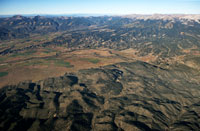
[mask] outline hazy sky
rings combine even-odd
[[[134,14],[152,14],[156,13],[167,14],[200,14],[200,0],[0,0],[0,13],[1,15],[14,14],[81,14]]]

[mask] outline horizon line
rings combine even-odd
[[[90,16],[95,15],[110,15],[108,16],[116,15],[114,16],[118,15],[120,16],[131,15],[200,15],[200,13],[134,13],[122,14],[106,13],[60,13],[56,14],[46,13],[39,13],[27,14],[29,13],[25,14],[23,13],[21,14],[18,13],[14,14],[0,14],[0,16],[11,16],[22,15],[20,16],[27,15],[33,15],[31,16],[37,15],[35,16],[40,15],[92,15]]]

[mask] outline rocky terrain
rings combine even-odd
[[[114,130],[123,131],[132,131],[167,130],[173,131],[188,130],[200,130],[200,123],[200,20],[199,15],[138,15],[122,16],[88,17],[50,17],[50,18],[38,16],[33,17],[15,16],[8,18],[0,18],[0,126],[0,130],[27,130],[31,131],[40,130],[75,130],[85,131],[89,130],[98,131],[110,131]]]

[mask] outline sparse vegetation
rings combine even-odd
[[[82,59],[91,63],[96,64],[100,62],[100,60],[96,58],[84,58]]]
[[[53,63],[57,66],[61,66],[69,68],[73,67],[74,66],[69,63],[71,62],[67,62],[61,59],[60,59],[53,57],[49,57],[51,58],[47,58],[46,61],[49,62]]]
[[[36,61],[32,60],[34,61],[29,61],[24,64],[26,66],[31,66],[43,64],[43,62],[42,61],[34,60]]]
[[[55,52],[54,51],[54,50],[50,48],[48,48],[44,51],[43,52],[48,54],[49,53]]]
[[[56,60],[55,63],[55,65],[60,66],[67,67],[68,68],[72,68],[74,66],[69,63],[71,62],[67,62],[62,60]]]
[[[0,58],[0,62],[4,61],[6,59],[4,58]]]
[[[37,52],[36,50],[29,50],[31,51],[27,51],[22,53],[15,53],[11,55],[11,57],[15,57],[24,56],[29,56]]]
[[[1,64],[0,69],[4,69],[7,68],[7,65],[2,65]]]
[[[44,60],[49,61],[54,61],[58,60],[58,59],[54,57],[50,57]]]
[[[3,77],[8,75],[8,72],[0,72],[0,77]]]

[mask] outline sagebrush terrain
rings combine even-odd
[[[129,130],[200,130],[200,19],[200,15],[129,15],[131,16],[77,17],[50,17],[50,18],[38,16],[32,17],[15,16],[8,18],[0,18],[0,129],[3,130]]]

